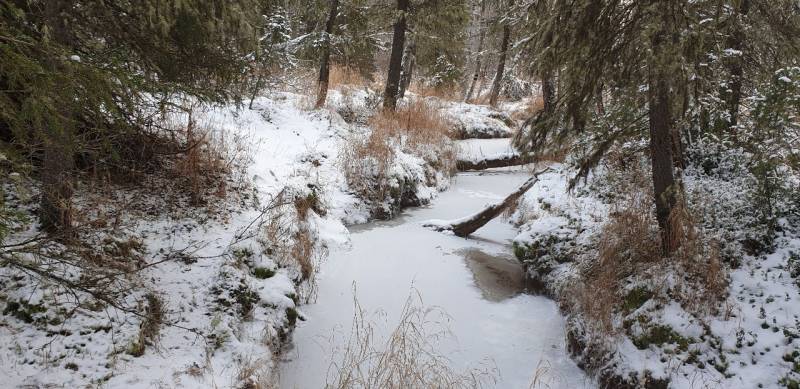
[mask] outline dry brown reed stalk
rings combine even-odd
[[[680,282],[676,284],[674,293],[681,303],[683,307],[693,313],[699,314],[718,313],[729,283],[728,274],[722,264],[719,242],[710,238],[697,228],[683,196],[679,196],[676,206],[670,215],[669,222],[673,230],[672,242],[678,242],[679,246],[672,256],[672,261],[684,277],[679,278]]]
[[[188,118],[185,122],[174,120],[168,124],[179,137],[181,148],[174,153],[172,167],[173,182],[178,183],[174,187],[183,191],[189,196],[191,206],[207,205],[211,197],[224,198],[229,194],[229,183],[233,184],[237,190],[245,187],[245,169],[252,157],[252,152],[247,139],[238,135],[231,135],[217,128],[215,124],[208,120],[198,121],[194,114],[194,107],[187,108]]]
[[[385,342],[381,342],[375,332],[375,323],[370,322],[354,294],[354,316],[350,336],[342,351],[336,354],[329,367],[326,388],[336,389],[365,388],[384,388],[389,389],[412,388],[479,388],[491,386],[495,383],[496,369],[484,368],[475,368],[460,372],[454,370],[451,366],[451,361],[437,350],[437,344],[443,339],[451,336],[445,324],[448,318],[445,312],[435,307],[424,307],[419,292],[413,289],[405,303],[398,323]]]
[[[356,86],[360,87],[369,85],[370,81],[357,71],[353,69],[340,65],[332,65],[330,69],[329,87],[333,89],[343,85],[350,86]]]
[[[391,188],[388,181],[389,171],[394,162],[398,149],[423,158],[432,168],[447,175],[453,175],[456,170],[456,147],[451,138],[453,126],[432,103],[421,99],[416,99],[408,104],[404,104],[395,111],[381,110],[371,117],[368,122],[371,131],[366,134],[355,134],[346,139],[340,157],[340,161],[349,186],[362,197],[374,201],[384,201],[389,195]]]
[[[543,359],[539,361],[535,370],[534,376],[529,386],[529,389],[550,388],[550,384],[553,380],[551,374],[552,367],[549,361]]]
[[[524,107],[524,109],[515,110],[510,113],[510,117],[515,120],[523,121],[529,119],[544,108],[544,101],[540,95],[536,95],[531,97],[527,99],[527,103]]]
[[[462,93],[457,86],[430,86],[415,82],[412,82],[408,90],[416,94],[420,97],[434,97],[445,100],[455,101],[461,98]]]
[[[598,254],[596,262],[583,273],[584,282],[578,287],[578,303],[583,313],[589,318],[595,329],[609,335],[616,333],[613,323],[614,310],[619,307],[623,297],[621,280],[639,272],[644,268],[657,266],[661,259],[660,241],[653,211],[651,194],[645,185],[646,181],[643,171],[635,168],[626,173],[628,179],[622,180],[617,192],[623,194],[609,214],[609,220],[598,233]]]

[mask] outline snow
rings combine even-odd
[[[498,111],[488,106],[454,102],[441,101],[445,115],[456,124],[456,129],[462,139],[473,138],[507,138],[513,135],[515,124],[504,112]]]
[[[565,355],[564,326],[555,303],[547,298],[515,292],[500,298],[488,298],[503,294],[488,288],[491,282],[480,283],[485,277],[470,259],[476,251],[498,263],[515,263],[509,252],[508,243],[515,234],[514,227],[501,220],[494,220],[475,233],[470,240],[429,230],[422,225],[432,219],[452,219],[502,199],[530,177],[527,172],[518,170],[459,174],[450,190],[443,193],[428,206],[404,212],[394,220],[375,222],[353,228],[351,247],[335,249],[321,269],[318,298],[315,303],[301,308],[308,319],[299,325],[294,334],[294,348],[287,353],[281,376],[281,388],[311,388],[324,386],[326,374],[309,374],[309,371],[325,372],[341,353],[352,323],[354,293],[363,309],[375,320],[374,337],[384,339],[390,330],[412,288],[419,292],[426,306],[444,310],[452,336],[438,342],[436,351],[446,355],[457,369],[480,366],[496,367],[498,371],[496,387],[529,387],[539,363],[551,366],[544,379],[553,388],[573,388],[594,387],[593,382]],[[512,273],[493,277],[512,277]],[[496,266],[485,271],[496,271]]]
[[[112,308],[95,312],[85,310],[54,328],[67,335],[50,337],[33,327],[6,316],[0,317],[4,324],[0,326],[0,375],[9,386],[57,384],[77,388],[97,381],[110,388],[193,387],[236,386],[237,372],[248,361],[257,360],[268,370],[272,363],[274,340],[286,325],[286,309],[296,306],[292,296],[297,295],[296,270],[284,267],[268,256],[262,255],[255,237],[240,241],[244,231],[259,214],[259,210],[251,207],[236,207],[230,215],[219,220],[191,214],[184,217],[157,216],[127,221],[130,235],[142,236],[148,262],[162,261],[168,253],[186,252],[192,261],[167,260],[142,272],[140,278],[146,287],[162,296],[168,320],[176,326],[162,325],[158,343],[138,358],[124,352],[137,335],[139,318]],[[324,217],[313,215],[308,222],[319,238],[319,244],[332,247],[348,243],[348,232],[342,221],[363,221],[368,216],[358,207],[359,200],[346,192],[346,184],[336,164],[338,146],[346,128],[337,114],[326,111],[308,112],[298,108],[302,97],[289,94],[277,94],[268,98],[257,98],[254,110],[236,110],[230,107],[217,107],[196,114],[198,122],[216,124],[220,130],[245,139],[253,148],[253,162],[247,171],[263,204],[286,187],[305,191],[310,183],[318,187],[324,203],[333,210]],[[216,288],[234,285],[240,280],[256,293],[259,301],[248,321],[215,309]],[[245,246],[255,253],[254,264],[277,271],[274,276],[263,280],[252,276],[231,262],[234,251]],[[16,291],[15,295],[33,304],[47,298],[48,290],[31,285]],[[210,334],[225,340],[215,351],[208,343]],[[85,330],[95,328],[104,329],[93,334],[87,336]],[[75,364],[77,370],[65,369],[65,363]]]
[[[643,350],[634,345],[632,336],[643,334],[639,322],[633,322],[630,335],[622,333],[613,338],[591,339],[605,344],[608,359],[604,366],[612,369],[622,376],[633,374],[643,380],[646,371],[652,377],[670,379],[670,388],[718,387],[779,388],[784,377],[798,379],[791,355],[800,349],[800,296],[797,279],[790,274],[788,260],[800,250],[800,241],[793,226],[785,225],[776,242],[777,250],[761,258],[740,254],[741,265],[730,272],[730,285],[720,311],[717,315],[692,313],[673,300],[650,300],[627,316],[668,328],[689,341],[688,352],[697,354],[696,362],[687,361],[687,354],[674,353],[675,344],[651,344]],[[579,187],[573,192],[566,192],[566,184],[571,175],[570,169],[563,166],[561,171],[541,175],[539,182],[526,194],[511,221],[521,224],[514,244],[543,251],[528,269],[531,276],[542,281],[550,294],[567,301],[583,267],[590,263],[596,243],[593,239],[607,218],[609,207],[598,189],[605,179],[596,182],[590,177],[588,187]],[[728,153],[729,160],[719,160],[714,178],[689,169],[685,174],[687,192],[706,201],[699,209],[713,223],[706,226],[730,239],[729,245],[735,249],[735,241],[748,238],[755,222],[742,189],[754,187],[732,155]],[[666,283],[674,286],[676,274],[663,274],[643,282],[659,283],[666,275]],[[582,321],[580,312],[567,312],[571,320]],[[615,320],[622,321],[623,317],[617,315]]]
[[[498,139],[468,139],[458,141],[459,150],[457,159],[466,161],[479,162],[483,160],[487,160],[500,159],[512,157],[519,155],[519,152],[512,146],[510,138],[502,138]]]

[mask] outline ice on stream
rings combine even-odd
[[[569,357],[565,349],[564,323],[555,302],[544,297],[521,293],[525,288],[520,267],[511,254],[509,243],[517,231],[503,220],[493,220],[467,240],[422,227],[423,222],[432,219],[452,219],[477,210],[504,197],[529,177],[524,171],[506,172],[463,173],[456,177],[452,188],[427,207],[410,210],[394,220],[375,222],[352,228],[350,248],[334,250],[320,269],[317,302],[301,308],[307,320],[299,323],[294,335],[293,348],[285,353],[281,373],[281,388],[323,388],[332,358],[339,358],[332,350],[340,349],[350,331],[354,310],[353,289],[361,306],[367,312],[383,312],[378,316],[385,325],[375,328],[377,336],[386,336],[396,323],[412,288],[420,293],[425,306],[436,306],[445,311],[450,319],[447,324],[454,337],[437,344],[439,352],[449,358],[454,369],[459,371],[482,366],[497,369],[497,388],[529,388],[538,367],[546,371],[545,381],[552,388],[572,388],[593,387],[592,383]]]

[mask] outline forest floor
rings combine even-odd
[[[647,263],[648,269],[639,269],[633,265],[607,260],[598,264],[598,258],[607,255],[616,259],[619,251],[631,252],[633,262],[646,257],[647,245],[654,246],[651,232],[637,230],[638,216],[618,206],[620,195],[633,190],[628,183],[623,191],[612,182],[621,178],[608,170],[599,169],[586,185],[569,192],[566,185],[573,174],[566,166],[554,165],[555,171],[546,174],[527,194],[512,219],[521,229],[515,241],[517,254],[527,265],[531,278],[537,281],[546,293],[559,300],[568,322],[568,339],[572,353],[581,366],[595,372],[606,387],[689,388],[796,388],[800,378],[800,284],[797,264],[800,251],[800,232],[790,220],[779,220],[780,227],[774,236],[762,239],[774,239],[774,249],[750,254],[734,243],[745,236],[756,236],[767,229],[750,224],[755,211],[745,198],[750,182],[743,179],[744,174],[721,181],[712,174],[688,170],[685,177],[688,194],[702,201],[692,200],[694,208],[715,217],[716,226],[699,225],[698,231],[727,240],[719,246],[723,254],[710,253],[690,258],[688,263]],[[623,276],[613,280],[598,280],[598,265]],[[723,257],[717,268],[707,261],[710,255]],[[635,181],[634,177],[621,175],[627,183]],[[697,264],[701,264],[701,271],[691,270]]]

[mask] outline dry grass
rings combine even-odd
[[[676,284],[673,293],[674,297],[690,312],[701,315],[706,314],[718,314],[723,301],[729,282],[728,272],[722,264],[719,242],[708,237],[695,227],[695,223],[686,205],[685,199],[680,198],[677,206],[673,211],[669,220],[673,234],[673,241],[679,242],[680,246],[672,256],[673,263],[683,275],[682,282]]]
[[[463,99],[464,92],[456,85],[446,87],[438,86],[437,87],[429,86],[416,82],[412,82],[408,90],[414,93],[421,97],[434,97],[445,100],[456,101]]]
[[[159,297],[151,292],[146,295],[146,304],[140,325],[138,337],[129,347],[128,353],[136,357],[143,356],[145,347],[155,345],[160,331],[160,328],[164,321],[165,311],[162,303]]]
[[[350,86],[356,86],[361,87],[370,85],[371,82],[358,72],[352,69],[339,65],[331,65],[329,79],[329,88],[333,89],[343,85]]]
[[[526,98],[524,108],[511,111],[509,114],[512,119],[522,121],[529,119],[544,108],[544,101],[540,95],[536,95],[528,98]]]
[[[622,294],[622,281],[644,267],[653,266],[661,260],[660,241],[652,208],[652,199],[647,191],[631,189],[630,195],[616,206],[610,214],[610,219],[603,227],[598,236],[598,259],[584,275],[584,284],[579,286],[578,300],[581,310],[596,326],[601,332],[609,334],[614,333],[613,313],[621,304]]]
[[[342,351],[337,353],[329,369],[326,388],[344,389],[349,388],[478,388],[494,385],[496,370],[486,368],[475,368],[460,372],[452,369],[450,360],[437,350],[437,345],[441,339],[451,336],[446,326],[447,316],[442,310],[434,308],[425,308],[418,292],[412,291],[404,306],[398,323],[385,342],[379,342],[375,334],[375,324],[367,320],[365,312],[360,306],[357,299],[354,299],[355,313],[349,338]]]
[[[635,167],[621,173],[614,192],[624,194],[617,199],[608,221],[599,232],[597,260],[583,275],[583,282],[578,286],[577,301],[580,309],[598,330],[609,335],[620,329],[614,327],[614,316],[622,307],[625,297],[625,286],[632,282],[646,280],[655,298],[678,301],[688,312],[700,315],[717,312],[726,293],[728,282],[727,272],[721,262],[718,242],[710,239],[697,229],[683,198],[679,198],[670,218],[674,241],[680,242],[680,247],[668,258],[663,257],[659,230],[655,219],[652,193],[647,172]]]
[[[316,264],[327,255],[325,248],[318,243],[318,239],[308,225],[308,219],[313,212],[323,216],[326,212],[324,206],[312,191],[311,194],[297,193],[289,188],[285,188],[272,199],[262,212],[259,223],[260,241],[268,255],[276,260],[281,266],[289,268],[295,267],[299,274],[298,281],[305,281],[311,289],[305,298],[309,298],[314,286]]]
[[[233,192],[238,192],[247,187],[246,168],[252,160],[252,151],[249,140],[237,135],[230,134],[211,121],[195,113],[195,106],[189,105],[185,110],[185,115],[168,117],[165,123],[175,148],[163,156],[167,161],[168,173],[171,183],[168,189],[175,190],[187,195],[192,206],[208,205],[213,199],[223,199]]]
[[[368,124],[371,129],[369,133],[352,135],[347,139],[342,151],[340,161],[349,186],[363,198],[374,201],[385,201],[390,194],[389,175],[399,149],[425,160],[432,168],[449,176],[456,172],[456,148],[451,139],[453,125],[439,112],[436,107],[424,100],[416,100],[393,111],[383,110],[378,112],[369,119]]]
[[[241,359],[236,362],[236,379],[238,383],[237,388],[246,389],[269,389],[276,388],[275,380],[271,371],[269,360],[254,358],[249,356]]]

